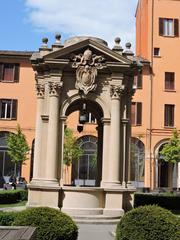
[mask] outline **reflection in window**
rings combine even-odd
[[[144,185],[144,166],[145,154],[144,145],[142,141],[136,138],[132,138],[131,141],[131,181],[135,183],[133,184],[137,187],[143,187]]]
[[[6,140],[9,133],[7,132],[0,132],[0,187],[3,187],[3,183],[8,182],[9,177],[12,175],[14,175],[15,166],[14,163],[12,163],[10,158],[7,152],[7,145]],[[20,172],[20,166],[17,170],[19,176]]]
[[[78,140],[79,143],[84,152],[80,159],[81,160],[75,161],[73,163],[73,177],[72,175],[73,182],[75,185],[86,186],[95,186],[96,182],[97,164],[97,138],[92,136],[84,136]]]

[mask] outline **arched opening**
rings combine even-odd
[[[132,137],[131,140],[131,153],[130,157],[131,165],[130,163],[131,170],[130,168],[131,181],[134,183],[135,187],[140,188],[144,187],[144,175],[145,157],[145,148],[144,144],[140,139]]]
[[[163,143],[162,143],[157,150],[157,155],[156,153],[157,159],[157,187],[160,188],[176,188],[177,184],[177,167],[175,164],[168,162],[167,163],[164,159],[164,157],[161,153],[162,150],[166,143],[167,142]]]
[[[77,100],[70,105],[67,110],[66,113],[67,118],[66,122],[66,126],[72,129],[74,134],[78,139],[78,143],[82,149],[83,153],[79,160],[72,163],[71,184],[75,185],[84,186],[100,186],[100,182],[102,177],[102,155],[103,133],[103,127],[101,119],[103,118],[103,112],[100,106],[95,102],[85,99],[80,99],[82,100]],[[71,120],[67,119],[71,118]]]
[[[96,186],[97,172],[97,137],[91,136],[86,135],[78,139],[78,143],[81,148],[83,151],[83,153],[79,160],[80,161],[74,161],[72,165],[72,180],[74,185],[83,186]]]
[[[7,152],[7,138],[9,134],[9,132],[2,131],[1,133],[0,131],[0,187],[3,187],[3,184],[9,182],[9,180],[10,176],[14,175],[19,176],[21,175],[21,167],[20,165],[16,166],[15,165],[11,160]]]

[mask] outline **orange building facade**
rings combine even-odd
[[[130,179],[137,188],[177,187],[177,174],[178,166],[172,166],[163,161],[160,151],[172,134],[172,129],[176,127],[180,132],[180,83],[178,80],[180,76],[179,59],[180,42],[179,31],[180,7],[180,2],[173,0],[139,0],[136,13],[136,54],[140,61],[142,66],[142,70],[135,79],[135,84],[137,89],[132,101],[132,117],[131,115],[132,131],[131,166]],[[9,132],[14,132],[18,123],[19,123],[31,149],[25,165],[23,165],[19,174],[25,177],[28,182],[32,176],[33,159],[33,143],[35,136],[36,108],[35,83],[35,76],[30,62],[31,52],[0,51],[0,153],[0,163],[1,175],[5,182],[9,175],[13,175],[13,166],[7,156],[5,140]],[[75,112],[68,117],[66,122],[67,126],[72,129],[76,137],[88,141],[84,136],[95,138],[97,135],[96,122],[93,116],[89,116],[89,121],[84,125],[82,133],[78,128],[79,122],[79,112]],[[64,170],[65,182],[68,184],[72,183],[71,168],[68,173]]]
[[[180,74],[179,62],[180,40],[179,31],[180,9],[180,1],[172,0],[139,0],[136,13],[136,55],[147,60],[145,61],[150,63],[144,67],[142,71],[142,77],[140,81],[140,85],[137,90],[132,102],[141,104],[139,112],[135,109],[136,114],[142,114],[142,118],[140,123],[133,122],[132,130],[132,134],[136,139],[136,144],[139,141],[143,143],[145,155],[144,176],[144,186],[153,188],[160,187],[179,187],[177,178],[178,166],[169,164],[163,161],[163,157],[160,153],[164,145],[168,140],[172,134],[172,129],[175,128],[180,132],[180,84],[179,80]]]

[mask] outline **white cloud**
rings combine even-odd
[[[70,36],[77,35],[85,35],[98,37],[102,38],[112,45],[114,38],[118,36],[121,37],[123,43],[128,41],[132,42],[134,47],[135,35],[135,13],[136,5],[138,0],[25,0],[26,6],[28,9],[28,17],[36,29],[40,29],[44,31],[51,32],[59,32],[62,34]]]

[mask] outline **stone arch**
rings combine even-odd
[[[104,118],[108,118],[109,120],[110,116],[110,111],[107,107],[107,103],[106,105],[103,100],[98,96],[96,95],[91,93],[91,95],[90,93],[87,99],[93,102],[96,102],[101,108],[103,112]],[[83,98],[78,94],[76,94],[72,96],[65,100],[62,104],[60,111],[60,116],[66,116],[66,112],[69,106],[74,102],[78,100],[82,100]]]
[[[169,188],[176,187],[177,183],[177,166],[175,165],[164,161],[163,158],[162,154],[160,154],[160,152],[163,148],[164,145],[168,142],[169,138],[166,138],[161,140],[155,145],[154,149],[155,163],[155,186],[158,188]]]

